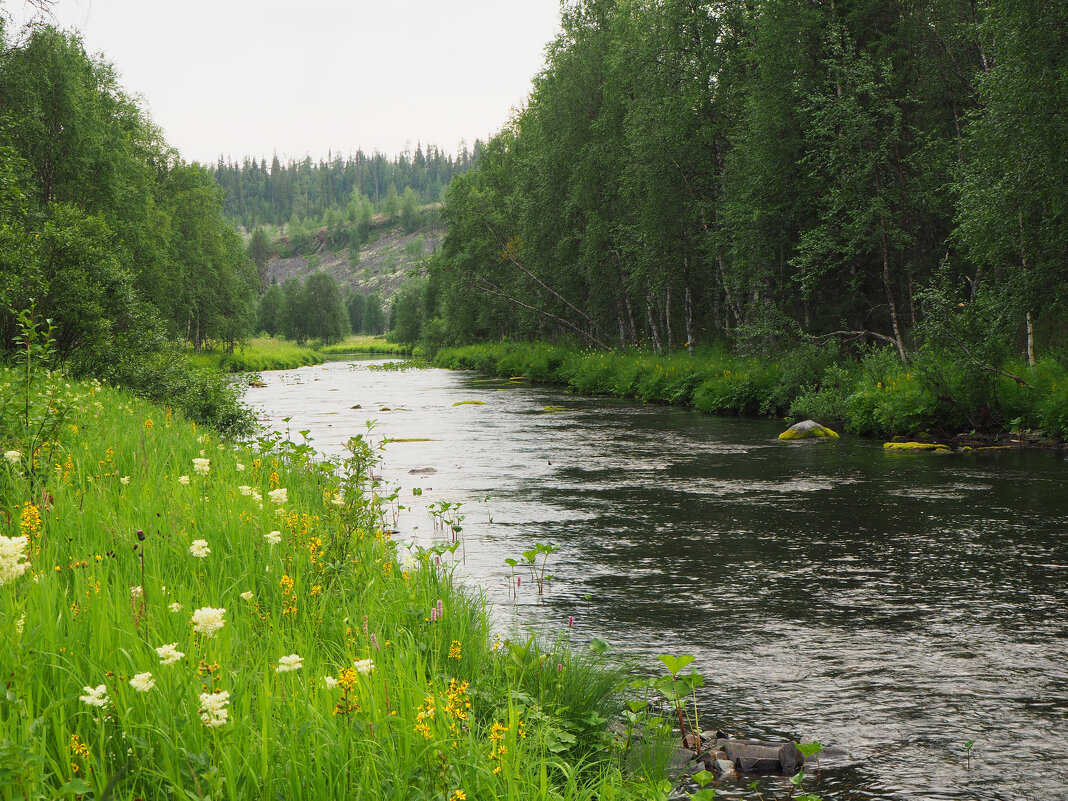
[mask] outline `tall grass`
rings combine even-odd
[[[640,780],[626,778],[613,758],[606,723],[618,710],[619,676],[588,653],[492,638],[483,604],[455,586],[445,546],[407,552],[390,527],[388,498],[370,476],[381,447],[369,432],[353,437],[345,463],[318,462],[310,446],[268,437],[240,444],[117,390],[37,373],[23,403],[7,403],[0,414],[0,536],[0,626],[0,667],[6,690],[0,701],[0,797],[169,798],[583,799],[644,796]],[[21,399],[23,377],[11,370],[0,372],[0,387]]]
[[[324,346],[318,349],[319,353],[330,356],[356,354],[389,354],[412,355],[413,347],[409,344],[388,342],[384,337],[367,335],[351,335],[341,342],[331,345]]]
[[[323,363],[323,358],[314,348],[298,346],[296,343],[283,339],[264,337],[251,339],[248,343],[236,346],[232,353],[224,351],[207,351],[197,354],[189,353],[189,359],[194,365],[204,367],[215,367],[227,372],[258,372],[272,370],[294,369],[303,366]]]

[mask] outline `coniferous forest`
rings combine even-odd
[[[446,341],[569,338],[595,348],[637,346],[666,351],[723,341],[757,354],[812,340],[890,346],[906,364],[920,350],[938,349],[964,362],[994,368],[1008,358],[1056,352],[1068,331],[1068,7],[1058,3],[949,0],[891,3],[880,0],[683,2],[583,0],[563,4],[562,28],[524,110],[484,148],[477,168],[451,183],[445,215],[450,230],[434,275],[436,305],[422,312],[447,330]]]

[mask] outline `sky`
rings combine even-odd
[[[142,106],[186,160],[214,163],[220,156],[239,161],[243,156],[318,159],[331,152],[378,151],[391,155],[430,142],[449,154],[499,131],[528,97],[532,80],[544,65],[544,48],[559,31],[559,0],[183,0],[174,4],[157,0],[56,0],[53,10],[56,25],[81,31],[86,50],[114,64],[124,90],[142,99]],[[2,5],[19,25],[33,9],[22,0],[3,0]]]

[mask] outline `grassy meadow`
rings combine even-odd
[[[383,336],[361,335],[350,335],[340,342],[335,344],[319,347],[318,352],[327,356],[337,356],[355,354],[388,354],[411,355],[414,348],[409,344],[389,342]]]
[[[267,436],[248,442],[229,441],[170,412],[99,384],[69,382],[57,373],[0,369],[0,637],[5,693],[0,698],[0,798],[164,799],[560,799],[665,798],[670,785],[607,730],[623,709],[623,674],[592,652],[495,634],[480,602],[452,583],[452,546],[406,549],[389,525],[398,497],[370,479],[383,444],[369,431],[353,436],[345,463],[319,462],[310,447]]]
[[[272,370],[294,369],[303,366],[323,363],[323,357],[313,348],[300,346],[288,340],[269,337],[258,337],[250,340],[245,344],[235,346],[233,354],[222,350],[214,350],[188,354],[193,366],[218,368],[226,372],[258,372]]]

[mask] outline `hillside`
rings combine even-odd
[[[375,292],[386,302],[411,272],[421,268],[421,263],[439,248],[444,235],[444,229],[406,233],[399,227],[378,229],[376,238],[361,247],[357,265],[351,264],[349,247],[333,251],[324,248],[320,253],[308,256],[297,255],[286,258],[275,256],[267,263],[266,272],[268,284],[281,283],[290,278],[304,279],[317,269],[335,277],[344,294],[350,290],[366,295]]]

